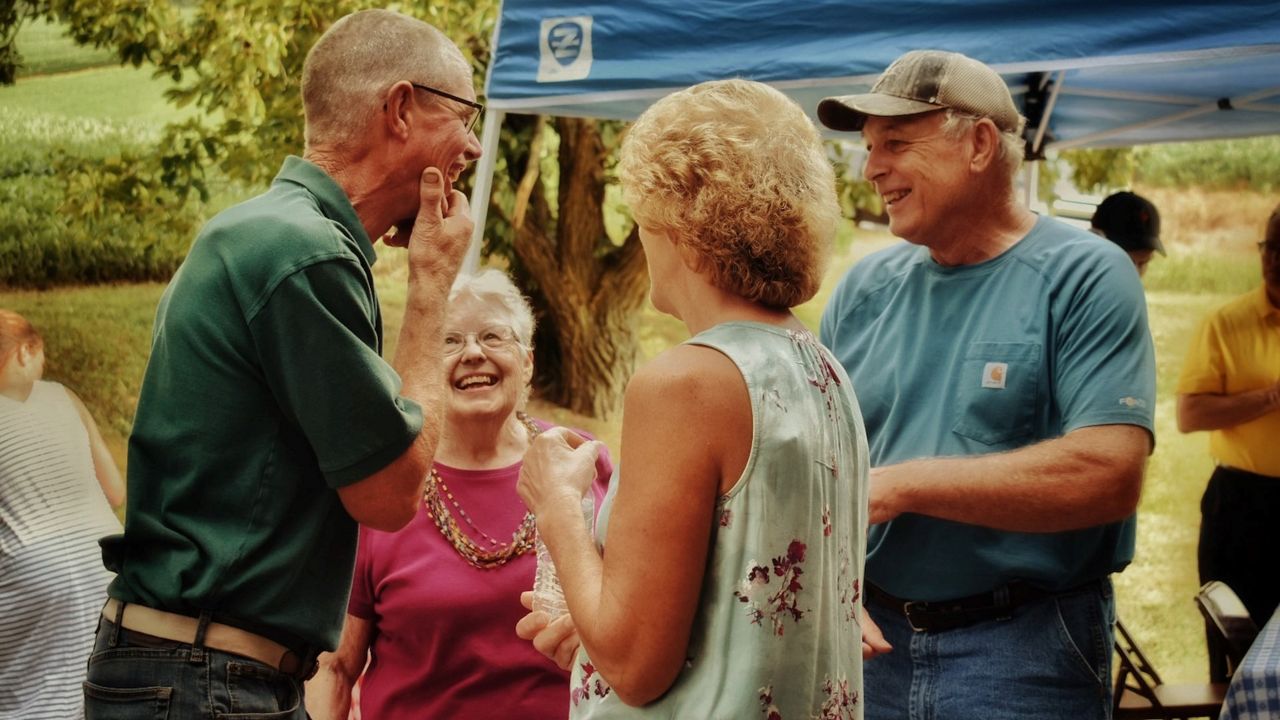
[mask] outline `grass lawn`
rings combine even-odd
[[[0,88],[0,106],[67,119],[88,119],[108,123],[151,126],[158,129],[168,122],[187,118],[196,112],[192,108],[176,109],[165,100],[164,92],[174,84],[169,78],[153,78],[150,69],[127,66],[109,66],[92,68],[54,75],[20,78],[14,85]]]
[[[46,342],[46,379],[57,380],[72,389],[82,398],[98,424],[120,467],[124,468],[126,442],[138,400],[138,392],[150,345],[149,340],[154,312],[164,286],[157,283],[57,289],[52,291],[0,291],[0,306],[22,314],[36,327]]]
[[[18,79],[33,75],[63,72],[116,62],[116,56],[110,49],[79,46],[67,33],[67,27],[60,23],[52,23],[43,19],[38,19],[25,22],[17,33],[15,43],[23,59],[23,65],[17,75]]]
[[[1206,664],[1201,621],[1191,599],[1196,589],[1195,548],[1199,521],[1198,502],[1210,469],[1205,434],[1180,435],[1174,425],[1174,388],[1185,350],[1200,316],[1257,278],[1256,259],[1232,253],[1213,261],[1178,255],[1156,261],[1148,280],[1151,325],[1157,348],[1158,386],[1157,428],[1159,441],[1151,461],[1140,513],[1137,560],[1116,579],[1119,610],[1167,681],[1193,681],[1205,677]],[[126,439],[136,405],[138,388],[147,357],[152,316],[163,287],[159,283],[25,292],[0,291],[0,306],[14,309],[29,317],[47,338],[48,377],[64,382],[84,398],[123,468]],[[404,307],[405,269],[401,252],[384,250],[375,268],[384,311],[388,356],[393,350]],[[857,240],[833,262],[818,297],[796,310],[803,323],[816,328],[821,309],[842,272],[863,255],[894,241],[886,233],[858,231]],[[646,306],[641,323],[642,361],[688,336],[682,324]],[[617,418],[602,423],[535,400],[531,410],[537,415],[594,432],[617,453],[620,425]],[[1152,288],[1195,273],[1183,265],[1200,266],[1210,276],[1197,280],[1206,292]]]

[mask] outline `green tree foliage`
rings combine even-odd
[[[1280,135],[1193,143],[1174,143],[1141,147],[1136,150],[1136,176],[1143,184],[1160,187],[1180,187],[1197,186],[1210,189],[1228,190],[1247,189],[1267,193],[1280,189]]]
[[[1070,166],[1072,171],[1072,179],[1076,187],[1085,193],[1103,193],[1110,189],[1131,186],[1135,167],[1135,156],[1132,148],[1092,149],[1067,150],[1060,153],[1060,158]]]
[[[844,217],[852,219],[856,223],[862,220],[886,223],[887,217],[882,200],[871,183],[863,179],[862,172],[866,154],[850,142],[838,141],[825,141],[828,155],[835,169],[837,191]]]
[[[169,127],[156,155],[146,160],[160,166],[159,181],[179,194],[194,192],[207,199],[207,171],[216,169],[231,179],[257,185],[271,178],[287,154],[300,152],[303,145],[303,118],[300,93],[301,68],[308,48],[333,21],[349,12],[372,7],[385,7],[385,3],[354,0],[244,0],[233,3],[204,0],[181,8],[163,0],[19,0],[6,17],[0,13],[0,37],[10,40],[0,51],[0,59],[11,61],[19,56],[11,41],[17,30],[4,22],[41,16],[67,23],[78,42],[113,48],[122,62],[155,67],[155,74],[172,78],[177,84],[169,98],[180,107],[194,105],[202,112],[196,118]],[[495,3],[458,1],[397,8],[422,17],[451,35],[478,70],[487,62],[487,44],[494,20]],[[0,65],[0,80],[7,70]],[[138,167],[139,178],[148,174]]]

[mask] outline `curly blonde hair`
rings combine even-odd
[[[619,170],[626,202],[639,225],[668,234],[679,244],[692,252],[697,272],[707,272],[714,286],[774,309],[790,308],[811,298],[819,288],[839,213],[834,174],[815,126],[797,104],[772,87],[753,81],[734,79],[702,83],[665,97],[646,110],[629,130],[622,146]]]

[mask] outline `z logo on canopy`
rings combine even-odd
[[[593,16],[574,16],[570,17],[544,18],[541,23],[540,40],[540,57],[536,82],[560,82],[584,79],[589,75],[593,59],[591,37]]]

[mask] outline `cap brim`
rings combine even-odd
[[[819,120],[828,128],[839,131],[860,131],[869,116],[890,117],[918,114],[943,109],[945,106],[895,96],[876,93],[862,94],[827,98],[820,101],[817,110]]]
[[[1167,255],[1165,248],[1158,236],[1144,235],[1129,235],[1107,236],[1104,231],[1103,236],[1109,239],[1127,252],[1145,251],[1149,250],[1157,252],[1163,256]]]

